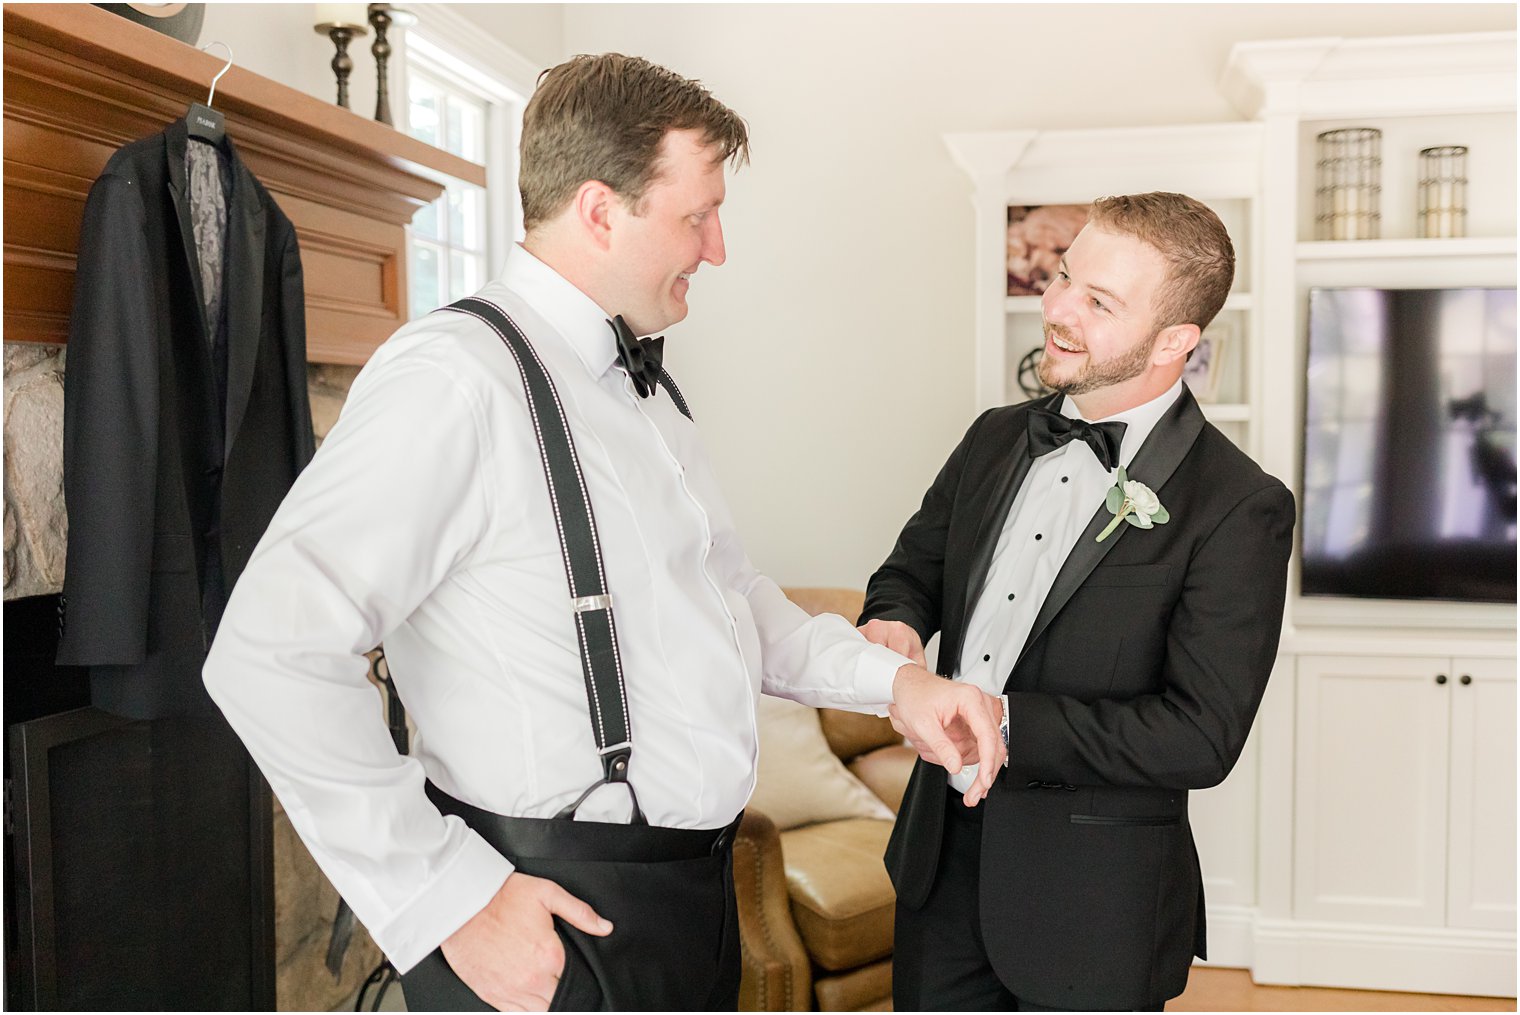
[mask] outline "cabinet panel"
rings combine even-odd
[[[1448,658],[1304,656],[1298,661],[1298,737],[1296,775],[1295,916],[1304,919],[1439,926],[1445,923],[1447,791],[1450,683],[1437,684],[1437,674],[1450,675]]]
[[[1453,927],[1515,931],[1516,922],[1516,676],[1514,660],[1458,660],[1454,664],[1452,696],[1450,847],[1448,922]],[[1471,683],[1461,683],[1461,677],[1471,677]]]

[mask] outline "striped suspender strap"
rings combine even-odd
[[[668,392],[676,408],[689,420],[694,420],[687,403],[673,379],[665,368],[661,365],[659,375],[660,383]]]
[[[570,818],[593,790],[609,782],[627,785],[633,804],[633,824],[646,823],[627,775],[632,746],[624,682],[611,598],[607,588],[599,538],[578,457],[556,389],[534,349],[507,314],[491,302],[471,296],[442,309],[474,316],[493,329],[512,355],[522,377],[548,488],[569,586],[569,606],[574,616],[593,733],[603,767],[603,777],[557,816]]]

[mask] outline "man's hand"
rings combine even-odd
[[[551,881],[513,872],[488,904],[440,946],[455,974],[485,1002],[502,1011],[547,1011],[564,968],[565,954],[552,920],[555,915],[588,934],[605,937],[613,927],[587,904]]]
[[[907,665],[898,670],[893,685],[894,702],[889,711],[895,729],[902,733],[925,760],[942,765],[951,775],[959,772],[964,764],[979,764],[978,774],[963,798],[967,806],[973,806],[987,795],[1007,753],[999,729],[1002,716],[1001,700],[971,685],[944,679],[918,666]]]
[[[923,644],[916,630],[907,624],[897,621],[871,620],[857,629],[868,641],[886,647],[908,658],[922,668],[926,665]]]

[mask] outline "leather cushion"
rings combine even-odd
[[[832,751],[843,760],[849,761],[864,753],[883,746],[903,743],[903,737],[894,730],[887,717],[825,708],[819,711],[822,729]]]
[[[816,964],[829,971],[846,970],[887,957],[892,951],[895,896],[882,859],[893,823],[885,820],[849,819],[785,831],[781,834],[783,858],[798,931]]]
[[[889,958],[870,965],[835,975],[819,977],[814,984],[818,1011],[892,1011],[892,963]]]
[[[889,746],[881,747],[855,758],[848,766],[849,770],[895,812],[899,811],[917,756],[913,749],[899,743]]]
[[[793,587],[783,589],[784,594],[794,603],[811,615],[815,616],[825,613],[833,613],[842,616],[854,625],[864,607],[864,592],[856,589],[840,588],[827,588]]]

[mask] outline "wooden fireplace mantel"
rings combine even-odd
[[[184,115],[190,102],[205,102],[209,83],[226,61],[88,4],[9,4],[4,7],[4,337],[6,341],[66,342],[77,246],[85,198],[110,156],[124,144],[152,134]],[[359,364],[406,319],[406,225],[415,213],[440,195],[445,181],[454,178],[485,186],[485,168],[427,145],[394,129],[233,65],[217,85],[214,106],[226,116],[226,130],[246,165],[272,194],[297,229],[305,275],[308,358],[313,362]]]

